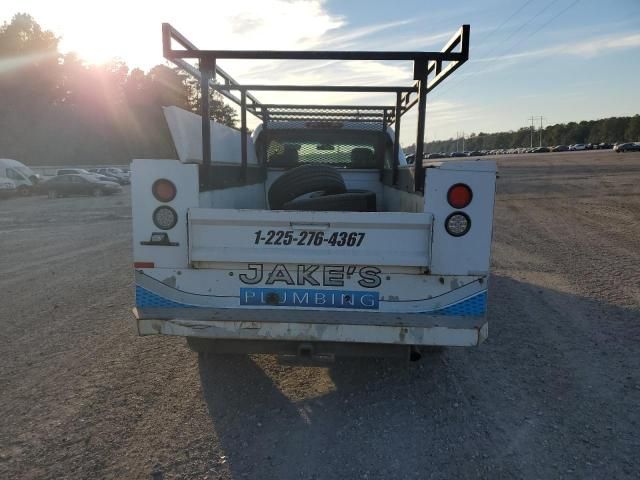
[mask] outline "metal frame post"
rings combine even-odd
[[[414,79],[419,80],[418,103],[418,112],[417,133],[415,159],[414,163],[415,167],[414,187],[415,191],[424,192],[424,169],[423,162],[426,107],[427,83],[426,63],[420,62],[415,62],[414,67]]]
[[[262,119],[263,121],[262,126],[263,130],[261,135],[263,139],[262,144],[263,158],[264,166],[266,167],[268,159],[267,157],[268,153],[267,133],[268,129],[269,119],[269,112],[267,108],[262,108]]]
[[[396,185],[398,178],[399,159],[400,147],[400,135],[401,113],[401,106],[402,96],[401,92],[397,92],[396,96],[395,117],[394,115],[395,123],[393,152],[392,179],[392,185]]]
[[[246,114],[246,96],[247,98],[246,90],[242,90],[241,93],[241,157],[241,177],[242,181],[245,181],[247,177],[247,137]]]
[[[202,147],[203,163],[202,168],[203,176],[201,182],[206,190],[211,187],[211,165],[212,161],[211,152],[211,136],[210,113],[209,82],[214,79],[215,73],[216,63],[215,59],[202,58],[200,62],[199,68],[201,75],[200,82],[201,104],[202,136]]]

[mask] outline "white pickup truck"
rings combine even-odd
[[[349,53],[366,60],[397,52],[239,52],[198,50],[170,26],[164,25],[165,56],[198,77],[205,97],[214,88],[242,107],[242,126],[238,131],[173,106],[164,109],[176,150],[176,159],[137,159],[132,162],[133,239],[136,299],[135,316],[139,335],[176,335],[186,337],[194,350],[224,353],[370,354],[379,355],[418,351],[421,346],[474,346],[488,337],[486,314],[496,170],[493,160],[449,160],[408,166],[399,145],[398,130],[402,114],[410,108],[412,93],[419,108],[417,158],[422,158],[426,93],[468,58],[468,26],[464,26],[441,53],[416,52],[416,85],[409,87],[371,87],[371,91],[396,92],[396,105],[389,107],[368,106],[262,105],[246,91],[274,88],[240,85],[214,63],[216,58],[314,58],[343,59],[340,55]],[[247,132],[246,111],[263,120],[250,137]],[[200,72],[181,59],[190,56],[200,59]],[[171,50],[171,40],[178,42],[185,49]],[[211,82],[217,73],[225,82]],[[357,87],[334,87],[348,92]],[[240,90],[240,99],[230,92]]]

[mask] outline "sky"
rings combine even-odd
[[[90,64],[120,58],[130,66],[146,69],[164,61],[161,49],[161,22],[169,22],[198,47],[212,49],[387,50],[439,51],[462,24],[471,24],[470,60],[428,95],[426,137],[428,141],[478,133],[517,129],[528,125],[530,116],[543,116],[543,125],[640,113],[640,0],[463,0],[448,2],[429,0],[398,0],[382,2],[359,0],[278,0],[192,1],[188,3],[153,0],[94,2],[62,0],[1,0],[0,21],[9,21],[16,12],[30,13],[42,26],[60,36],[62,52],[75,51]],[[221,60],[218,64],[241,83],[327,85],[412,85],[411,62],[356,62]],[[255,94],[262,102],[372,104],[395,104],[395,94],[311,93],[291,93],[259,92]],[[416,141],[415,110],[402,118],[401,141],[404,146]]]

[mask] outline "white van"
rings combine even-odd
[[[27,196],[33,192],[35,186],[39,181],[39,176],[27,166],[18,161],[11,159],[0,159],[0,177],[5,177],[11,180],[15,183],[18,195]]]
[[[13,181],[5,177],[0,177],[0,199],[10,197],[15,194],[16,190],[16,186]]]

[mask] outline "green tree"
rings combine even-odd
[[[634,142],[640,142],[640,115],[635,115],[629,119],[628,125],[625,131],[624,138],[625,141]]]
[[[2,73],[0,77],[0,98],[3,106],[20,104],[25,105],[32,105],[43,100],[48,102],[55,91],[56,81],[56,69],[59,57],[58,48],[59,39],[51,32],[43,30],[37,22],[30,15],[23,13],[18,13],[12,19],[10,23],[4,23],[0,28],[0,62],[3,66]]]
[[[221,94],[214,91],[210,91],[210,117],[217,122],[230,127],[235,128],[237,124],[238,120],[237,114],[234,108],[225,103]],[[199,82],[195,79],[191,77],[186,80],[189,90],[189,95],[191,108],[196,114],[201,114],[200,91]]]

